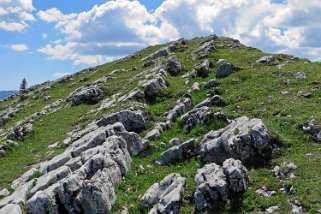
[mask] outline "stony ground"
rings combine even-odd
[[[111,213],[132,213],[163,212],[167,209],[178,210],[182,213],[192,213],[198,210],[223,213],[297,212],[320,213],[321,207],[321,134],[320,130],[321,118],[321,64],[285,55],[271,55],[246,46],[233,39],[211,36],[187,41],[183,40],[167,44],[150,47],[120,60],[85,70],[53,82],[47,82],[29,89],[0,103],[0,191],[1,198],[0,208],[13,210],[21,208],[24,213],[46,213],[50,207],[50,213],[60,212],[81,213],[84,209],[93,213],[106,212],[111,209]],[[68,197],[68,189],[62,189],[63,183],[71,183],[71,177],[77,175],[77,193]],[[115,122],[123,122],[123,128],[111,127]],[[99,168],[89,164],[101,161],[100,156],[104,157]],[[39,201],[41,197],[48,199],[45,206]],[[202,189],[205,184],[214,187],[209,190]],[[209,177],[204,182],[197,177]],[[96,208],[91,207],[91,203],[96,203]],[[238,185],[232,185],[236,178]],[[217,194],[221,197],[207,197]],[[234,173],[239,175],[233,180]],[[104,182],[109,185],[100,186]],[[148,191],[154,185],[152,191]]]

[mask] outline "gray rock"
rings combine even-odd
[[[297,96],[301,98],[311,98],[312,96],[313,95],[309,92],[302,91],[298,91]]]
[[[22,140],[24,137],[33,132],[33,125],[30,123],[26,123],[28,124],[24,124],[16,127],[12,130],[8,136],[9,139],[18,140]]]
[[[226,104],[221,98],[219,95],[214,95],[213,97],[205,99],[205,100],[195,106],[195,108],[200,108],[205,106],[209,107],[216,106],[225,106]]]
[[[170,148],[176,146],[178,146],[183,143],[182,139],[178,138],[174,138],[170,140],[168,146]]]
[[[191,77],[195,78],[196,77],[208,77],[210,71],[208,70],[210,69],[209,66],[210,64],[208,60],[206,60],[202,62],[197,64],[194,66],[194,70],[192,72]]]
[[[181,122],[187,130],[192,130],[196,125],[206,123],[210,121],[211,120],[227,120],[226,116],[222,113],[221,112],[213,113],[210,111],[209,107],[205,106],[202,107],[193,109],[185,114],[180,118]]]
[[[182,202],[185,189],[185,179],[180,174],[174,173],[165,177],[160,183],[156,183],[150,187],[147,191],[143,196],[141,200],[141,207],[145,209],[148,208],[152,208],[149,214],[164,214],[169,213],[176,214],[180,213],[180,209]]]
[[[217,62],[218,66],[216,72],[216,77],[219,78],[224,78],[230,75],[234,72],[234,66],[232,64],[228,63],[224,60],[220,60]]]
[[[153,140],[157,139],[161,136],[162,130],[163,129],[155,128],[153,129],[147,133],[145,137],[144,138],[148,140]]]
[[[213,163],[221,164],[227,159],[232,158],[241,160],[243,164],[254,163],[258,161],[263,161],[270,157],[272,149],[271,139],[272,138],[268,131],[266,127],[260,119],[251,119],[245,116],[237,119],[233,121],[226,127],[217,131],[212,131],[205,135],[203,139],[198,146],[198,152],[203,162],[206,163],[215,162]]]
[[[62,77],[57,80],[57,83],[62,83],[71,82],[69,81],[73,80],[73,76],[71,75],[66,75]]]
[[[166,63],[162,66],[164,70],[172,75],[176,76],[179,72],[183,70],[183,66],[181,62],[177,59],[175,55],[173,56],[171,56]]]
[[[298,201],[293,201],[295,202],[290,202],[290,205],[292,209],[291,211],[292,213],[296,213],[298,214],[303,213],[304,209],[303,211],[303,208]]]
[[[174,146],[170,148],[163,153],[161,155],[157,161],[155,163],[159,165],[173,164],[174,163],[185,160],[193,156],[194,153],[193,153],[195,141],[195,139],[191,139],[177,146]]]
[[[210,56],[206,53],[202,54],[199,54],[193,57],[192,59],[194,60],[198,60],[207,58]]]
[[[266,212],[269,213],[277,213],[279,209],[279,206],[275,205],[276,206],[272,206],[266,209]]]
[[[147,81],[148,82],[143,83],[142,86],[144,89],[145,96],[150,98],[156,96],[161,91],[162,91],[168,87],[168,84],[164,78],[160,76],[159,76],[155,78]]]
[[[205,87],[209,88],[216,87],[220,84],[219,83],[216,79],[211,79],[213,80],[208,80],[210,81],[206,82]]]
[[[215,45],[215,44],[214,40],[209,40],[211,41],[208,41],[202,44],[199,48],[192,52],[195,53],[204,52],[208,52],[216,50]]]
[[[0,197],[2,197],[7,196],[11,193],[5,188],[1,190],[0,193]]]
[[[233,192],[236,193],[240,193],[245,192],[249,184],[249,179],[247,173],[247,169],[242,165],[241,161],[230,158],[223,162],[223,166],[222,167],[226,176],[227,176],[227,180],[229,185],[229,189]]]
[[[256,61],[256,63],[267,64],[270,62],[271,62],[275,59],[274,56],[265,56],[261,58]]]
[[[307,77],[305,73],[303,72],[298,72],[294,74],[294,77],[298,79],[306,79]]]
[[[21,186],[27,183],[33,175],[34,175],[38,172],[40,171],[34,167],[30,169],[21,176],[12,182],[11,187],[14,189],[16,189]]]
[[[317,122],[313,117],[312,119],[311,119],[304,123],[303,127],[302,125],[302,130],[306,133],[312,135],[314,139],[318,140],[316,141],[321,141],[321,124]]]
[[[297,168],[297,164],[296,166],[293,162],[284,162],[280,165],[282,166],[275,166],[272,171],[272,172],[274,175],[276,177],[280,179],[287,179],[285,178],[291,179],[295,177],[295,173]]]
[[[138,111],[124,110],[119,112],[113,113],[105,117],[97,122],[96,123],[99,127],[113,124],[117,122],[121,122],[124,126],[127,131],[134,131],[138,132],[143,130],[144,128],[145,130],[146,123],[142,112]]]
[[[1,209],[0,210],[0,214],[23,214],[22,210],[19,205],[13,204],[9,204],[7,205]]]
[[[189,93],[192,93],[200,90],[200,84],[197,82],[196,82],[192,85],[191,89],[188,90]]]
[[[277,194],[276,193],[275,191],[270,191],[264,186],[262,186],[262,187],[255,191],[258,195],[270,198],[271,197]]]
[[[98,86],[90,86],[88,87],[82,87],[77,89],[73,92],[67,97],[67,101],[71,101],[73,106],[81,105],[79,104],[86,103],[90,104],[92,103],[96,103],[101,99],[103,92]]]
[[[223,203],[224,204],[228,197],[228,185],[224,171],[221,166],[214,164],[216,163],[206,164],[203,168],[197,170],[197,173],[195,177],[195,188],[196,188],[195,192],[194,197],[196,208],[199,212],[203,212],[207,211],[210,212],[214,210]]]
[[[95,81],[91,84],[91,86],[95,86],[105,83],[109,80],[113,78],[112,75],[109,75],[105,76]]]
[[[178,117],[182,114],[188,111],[192,108],[192,102],[190,98],[184,98],[177,101],[176,104],[173,109],[165,113],[166,118],[170,121],[173,122],[175,122]]]
[[[141,60],[147,60],[147,61],[156,59],[162,57],[167,56],[171,53],[170,52],[174,51],[177,47],[177,45],[182,44],[181,41],[177,40],[179,41],[174,42],[167,46],[162,48],[146,57]]]

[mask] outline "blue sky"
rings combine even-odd
[[[201,0],[143,0],[139,1],[127,0],[116,0],[110,1],[100,0],[8,0],[0,3],[0,90],[18,89],[20,81],[25,77],[30,85],[57,78],[65,74],[75,72],[84,68],[110,61],[130,54],[149,45],[174,40],[182,37],[189,38],[211,34],[215,34],[233,37],[248,45],[257,47],[269,52],[282,52],[317,61],[321,59],[321,28],[318,16],[321,11],[321,0],[304,1],[300,0]]]

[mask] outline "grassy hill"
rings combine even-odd
[[[321,208],[321,144],[310,135],[303,132],[301,128],[304,123],[313,117],[321,124],[321,63],[316,63],[286,55],[267,54],[259,50],[242,45],[232,46],[236,41],[221,37],[215,39],[216,50],[209,52],[207,58],[210,62],[210,75],[204,78],[196,77],[186,84],[181,76],[192,71],[196,63],[204,61],[204,59],[193,60],[194,52],[208,37],[191,39],[185,44],[181,44],[172,52],[182,63],[185,69],[177,75],[167,77],[169,87],[154,99],[143,99],[138,103],[127,100],[123,102],[117,101],[110,107],[100,108],[102,103],[116,97],[117,100],[139,86],[140,74],[165,60],[169,57],[158,58],[148,67],[141,66],[147,61],[142,59],[169,44],[149,47],[123,59],[85,70],[63,80],[45,83],[0,103],[0,113],[17,108],[21,109],[0,127],[0,144],[6,142],[6,136],[16,123],[38,112],[42,112],[44,108],[60,99],[63,100],[55,111],[43,113],[32,119],[34,132],[18,142],[18,146],[13,146],[0,157],[0,188],[9,188],[9,184],[35,164],[53,157],[62,152],[64,148],[48,149],[48,145],[68,139],[68,133],[78,127],[83,127],[92,121],[113,112],[132,107],[148,113],[148,128],[139,134],[143,137],[165,113],[172,108],[178,99],[188,94],[187,92],[195,82],[203,83],[215,78],[218,59],[223,59],[237,67],[238,71],[225,78],[218,79],[220,85],[216,88],[227,105],[223,107],[210,107],[213,112],[221,111],[231,119],[246,115],[262,119],[264,123],[283,145],[279,148],[274,150],[272,158],[267,164],[261,167],[249,168],[250,186],[244,195],[235,203],[227,203],[224,213],[258,213],[273,205],[278,205],[281,213],[289,213],[291,209],[289,202],[298,201],[307,213],[317,213]],[[116,188],[117,201],[113,208],[113,213],[120,213],[121,207],[127,207],[131,213],[140,213],[140,198],[151,185],[161,180],[170,173],[178,172],[188,180],[181,213],[193,213],[195,205],[193,201],[194,185],[194,176],[201,165],[196,158],[168,166],[158,166],[154,162],[167,148],[166,144],[173,138],[180,137],[185,140],[196,138],[200,140],[209,131],[221,128],[227,125],[214,122],[199,125],[188,133],[177,121],[156,140],[149,142],[154,146],[148,155],[141,157],[134,157],[130,172]],[[98,103],[73,106],[68,101],[64,101],[69,94],[78,88],[89,84],[111,73],[114,77],[103,84],[103,97]],[[298,166],[295,178],[281,180],[274,177],[270,169],[285,161],[292,161]],[[206,98],[209,90],[201,84],[200,90],[189,94],[194,106]],[[276,191],[276,195],[270,198],[258,196],[254,191],[263,186]],[[257,60],[266,55],[273,55],[276,60],[267,64],[256,63]],[[285,186],[293,186],[294,190],[291,194],[284,194],[280,189]],[[305,78],[297,78],[297,72],[304,72]],[[309,96],[300,96],[305,93],[310,93]]]

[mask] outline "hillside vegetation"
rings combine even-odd
[[[260,163],[245,164],[248,170],[249,184],[248,188],[244,193],[231,198],[217,211],[223,213],[264,213],[267,208],[278,205],[280,214],[293,211],[293,206],[297,206],[307,213],[321,213],[321,147],[320,140],[321,108],[321,64],[281,54],[268,54],[254,48],[247,47],[232,39],[222,37],[210,36],[188,40],[179,40],[167,56],[146,58],[162,48],[169,47],[172,43],[149,47],[125,58],[79,72],[56,81],[43,83],[0,102],[0,189],[7,188],[10,193],[15,192],[11,182],[33,167],[62,153],[74,140],[73,135],[88,126],[91,122],[125,109],[140,110],[146,120],[145,128],[136,131],[142,139],[161,122],[166,122],[166,112],[170,111],[182,98],[190,98],[192,106],[188,111],[207,98],[220,95],[221,104],[208,106],[211,113],[222,112],[229,120],[209,119],[187,129],[180,118],[186,111],[170,124],[170,128],[162,130],[159,136],[149,137],[149,147],[138,155],[133,155],[129,171],[116,186],[115,192],[117,198],[110,213],[119,213],[128,209],[129,213],[148,213],[141,208],[141,198],[152,185],[161,181],[170,173],[178,173],[186,179],[186,185],[180,213],[195,213],[194,197],[195,187],[195,176],[198,170],[204,166],[198,155],[193,155],[181,161],[160,166],[154,162],[168,149],[168,142],[174,138],[181,138],[183,142],[193,138],[199,143],[209,131],[224,128],[234,119],[244,116],[261,119],[273,138],[274,147],[270,157]],[[184,67],[164,76],[167,86],[150,96],[144,95],[143,83],[156,77],[159,71],[157,66],[165,63],[174,56]],[[96,87],[97,99],[76,101],[68,96],[82,86]],[[272,171],[275,166],[281,166],[285,162],[293,162],[296,166],[292,176],[280,178],[275,176]],[[209,60],[209,74],[192,78],[185,74],[191,74],[196,64],[205,60]],[[216,78],[220,58],[233,65],[233,72],[223,78]],[[23,134],[11,135],[14,129],[30,123],[33,129]],[[255,191],[263,186],[276,194],[270,197],[261,196]],[[214,41],[215,49],[195,52],[205,42]],[[218,83],[212,87],[206,87],[205,83],[215,78]],[[256,62],[264,56],[273,56],[270,62]],[[40,177],[44,173],[38,170],[28,180]],[[143,95],[138,94],[128,99],[128,93],[140,91]],[[28,206],[22,205],[24,212],[28,212]],[[319,133],[314,133],[311,129],[316,129]],[[200,60],[195,57],[203,55]],[[93,85],[98,79],[102,80]]]

